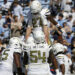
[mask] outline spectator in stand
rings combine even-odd
[[[71,12],[71,10],[72,0],[62,0],[61,6],[61,10],[62,9],[66,12]]]
[[[65,39],[67,35],[67,32],[71,32],[71,30],[69,26],[68,27],[67,22],[64,22],[63,24],[63,28],[61,29],[63,38]]]
[[[0,52],[1,54],[2,50],[6,48],[6,45],[2,43],[4,42],[0,39]]]
[[[19,4],[23,7],[25,6],[26,2],[25,0],[19,0]]]
[[[46,2],[49,0],[44,0]]]
[[[9,2],[6,0],[4,0],[4,5],[3,3],[0,9],[2,10],[2,14],[5,15],[7,14],[9,9],[11,5],[11,2]]]
[[[22,6],[25,5],[27,5],[28,6],[31,0],[20,0]]]
[[[0,54],[5,47],[6,49],[6,47],[3,43],[1,39],[0,40]]]
[[[75,34],[73,38],[72,37],[71,46],[71,50],[75,49]]]
[[[11,24],[11,19],[9,15],[6,15],[5,17],[5,21],[8,25],[9,29]]]
[[[71,52],[71,41],[73,37],[71,33],[72,32],[67,32],[66,40],[68,43],[68,50],[70,54]]]
[[[0,14],[0,26],[4,26],[3,25],[5,21],[5,19],[2,19],[2,14]]]
[[[72,30],[75,34],[75,20],[74,20],[72,28]]]
[[[74,9],[75,7],[75,0],[72,0],[73,4]]]
[[[62,33],[60,29],[59,31],[57,27],[53,25],[51,33],[53,37],[53,38],[55,42],[58,38],[59,37],[63,34]]]
[[[54,8],[58,11],[56,12],[60,12],[61,8],[61,1],[63,0],[50,0],[50,7],[52,8]]]
[[[2,46],[2,40],[0,38],[0,49]]]
[[[18,19],[23,20],[24,19],[23,14],[22,7],[19,5],[18,0],[14,0],[14,15],[17,15],[18,17]]]
[[[67,23],[71,30],[72,30],[73,20],[72,15],[69,15]]]
[[[60,4],[62,0],[50,0],[50,4],[53,5],[60,5]],[[48,0],[44,0],[46,1]]]
[[[4,23],[3,27],[4,31],[4,37],[3,42],[7,43],[10,37],[10,30],[7,23]]]
[[[22,23],[18,20],[18,16],[14,16],[14,22],[11,23],[11,37],[20,37],[21,34],[20,34],[22,27]]]
[[[8,15],[12,22],[13,20],[13,13],[9,10],[7,15]]]
[[[70,14],[72,15],[73,19],[74,22],[75,18],[75,8],[73,6],[72,11]]]
[[[4,32],[3,26],[2,28],[0,25],[0,39],[3,40]]]
[[[58,22],[61,27],[63,27],[63,23],[66,21],[62,18],[64,17],[62,13],[59,13],[57,22]]]

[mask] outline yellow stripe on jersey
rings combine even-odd
[[[64,56],[56,56],[59,58],[64,58]]]
[[[51,39],[49,37],[48,44],[49,45],[53,44],[52,43]]]

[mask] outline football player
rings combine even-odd
[[[33,3],[30,4],[30,11],[28,15],[29,16],[28,19],[28,26],[26,32],[26,38],[25,36],[26,40],[27,40],[30,35],[31,32],[35,32],[37,30],[42,30],[43,31],[45,35],[45,39],[48,44],[49,37],[48,32],[47,20],[45,16],[46,15],[43,15],[40,13],[42,9],[42,5],[41,4],[38,0],[35,0],[31,2]]]
[[[26,38],[25,36],[26,40],[27,40],[29,36],[32,31],[33,28],[34,33],[36,29],[41,30],[43,31],[45,35],[45,39],[48,44],[51,44],[51,42],[49,38],[48,25],[47,18],[48,18],[50,22],[51,22],[58,27],[60,26],[53,18],[51,15],[50,10],[49,12],[45,9],[46,8],[42,9],[42,6],[38,0],[36,0],[32,1],[32,3],[30,5],[30,11],[28,15],[29,16],[28,19],[28,26],[26,32]]]
[[[28,43],[30,44],[26,44],[25,48],[24,63],[26,65],[27,71],[27,75],[52,75],[52,73],[50,72],[49,61],[50,63],[50,59],[55,66],[56,71],[56,75],[59,75],[59,72],[56,60],[52,52],[50,52],[50,49],[48,45],[45,41],[45,36],[43,32],[44,31],[38,31],[37,29],[33,36],[34,37],[34,41],[30,42]]]
[[[63,75],[65,74],[65,62],[66,64],[65,57],[66,57],[65,52],[67,49],[67,47],[62,44],[58,42],[54,44],[53,43],[52,48],[53,52],[58,62],[60,70],[60,73]]]
[[[20,55],[22,52],[22,51],[21,47],[22,49],[21,44],[22,46],[20,39],[16,37],[14,37],[9,40],[9,44],[8,48],[4,49],[1,55],[0,68],[0,75],[13,75],[13,62],[14,60],[17,68],[18,75],[22,75],[22,70],[20,62]]]

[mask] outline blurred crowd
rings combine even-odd
[[[68,53],[70,53],[72,57],[73,53],[75,56],[75,0],[38,0],[41,2],[43,1],[44,3],[43,2],[44,7],[42,8],[48,8],[50,11],[52,17],[60,26],[59,28],[49,21],[49,20],[47,17],[49,30],[50,35],[50,39],[52,43],[54,43],[58,41],[56,40],[61,40],[59,41],[63,40],[63,44],[67,46],[68,48]],[[26,8],[29,8],[30,7],[30,3],[34,0],[11,0],[11,2],[8,0],[3,0],[3,4],[0,4],[0,51],[1,53],[1,49],[6,48],[10,38],[13,37],[19,37],[24,40],[25,38],[26,29],[28,24],[28,14],[26,18],[25,13],[22,13],[28,11],[24,9]]]
[[[38,0],[41,2],[43,1],[45,5],[43,8],[47,8],[46,7],[50,10],[51,15],[58,24],[59,22],[60,28],[56,27],[54,24],[49,21],[48,22],[49,29],[51,42],[54,43],[52,42],[57,42],[58,39],[62,39],[62,38],[64,39],[63,42],[68,48],[68,51],[71,55],[72,51],[75,51],[75,0]],[[24,38],[25,36],[26,28],[28,23],[27,18],[26,16],[25,18],[23,11],[27,11],[25,10],[24,9],[28,7],[29,9],[30,3],[34,0],[11,0],[11,2],[8,0],[3,0],[3,4],[0,5],[0,48],[6,47],[8,43],[10,38],[13,37],[20,37],[22,39],[26,39]]]

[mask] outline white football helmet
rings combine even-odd
[[[59,43],[55,43],[53,46],[54,54],[57,54],[59,52],[64,52],[65,49],[63,45]]]
[[[28,44],[34,44],[34,39],[31,35],[30,38],[29,36],[26,42]]]
[[[17,37],[12,37],[9,41],[9,46],[14,47],[20,47],[21,43],[21,40]]]
[[[35,43],[44,43],[45,41],[45,36],[43,31],[41,30],[35,30],[37,31],[33,32],[33,36],[35,41]]]
[[[40,2],[38,0],[34,0],[34,2],[33,0],[30,6],[31,13],[38,13],[42,10],[42,6]]]

